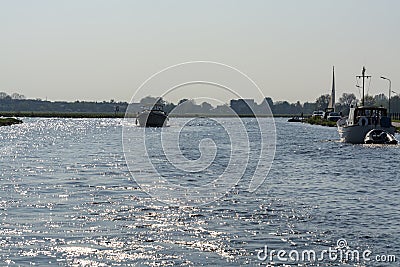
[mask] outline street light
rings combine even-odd
[[[389,101],[388,108],[388,113],[390,118],[390,107],[391,91],[391,81],[390,79],[383,76],[382,76],[379,78],[386,80],[390,81],[389,82],[389,99],[388,103]]]
[[[390,91],[395,94],[399,97],[400,96],[399,93],[398,93],[395,91]],[[399,119],[399,114],[397,114],[399,113],[395,114],[395,118],[397,115],[397,119]]]

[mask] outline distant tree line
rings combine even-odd
[[[343,93],[341,97],[339,97],[338,101],[335,106],[335,110],[344,114],[347,115],[349,111],[350,105],[358,105],[358,106],[362,105],[362,100],[357,98],[353,93]],[[384,94],[380,94],[373,96],[367,94],[364,98],[364,106],[380,106],[388,108],[389,104],[389,98]],[[317,110],[324,110],[328,106],[330,95],[322,95],[317,98],[315,104]],[[394,95],[396,96],[391,96],[390,103],[390,113],[400,113],[400,99],[399,95]]]
[[[268,104],[271,110],[274,115],[294,115],[303,113],[305,115],[311,114],[316,110],[320,110],[324,111],[328,106],[331,95],[325,94],[320,96],[313,102],[300,103],[298,100],[296,103],[290,103],[287,101],[280,101],[274,102],[271,97],[266,97],[261,103],[257,104],[251,99],[243,99],[243,101],[231,100],[230,105],[226,104],[214,107],[207,102],[197,103],[193,100],[187,99],[182,99],[176,104],[166,101],[162,98],[148,96],[142,99],[139,103],[143,106],[158,103],[164,105],[164,110],[169,113],[173,110],[175,113],[182,114],[225,114],[229,113],[230,107],[239,113],[247,113],[252,112],[256,114],[264,114],[266,109],[266,104]],[[342,113],[343,115],[347,115],[352,104],[353,105],[361,105],[361,101],[352,93],[343,93],[339,98],[335,106],[335,110]],[[388,98],[383,94],[373,96],[367,95],[364,100],[366,105],[370,105],[388,107]],[[400,113],[400,99],[398,95],[391,98],[391,113]]]
[[[316,110],[320,110],[324,111],[329,105],[330,95],[325,94],[316,98],[315,102],[306,102],[302,104],[298,101],[295,103],[291,103],[284,101],[273,102],[271,98],[265,98],[271,108],[274,115],[299,114],[303,113],[304,115],[311,114]],[[352,93],[343,93],[336,102],[335,107],[335,111],[340,112],[344,115],[348,114],[351,106],[360,105],[362,104],[360,99],[359,99]],[[366,95],[364,99],[364,105],[373,106],[382,106],[388,108],[388,97],[383,94],[379,94],[374,96]],[[391,107],[391,113],[400,113],[400,97],[396,95],[390,99]]]
[[[271,97],[266,97],[262,102],[258,104],[252,99],[231,100],[230,104],[219,105],[215,107],[206,102],[198,103],[190,99],[182,99],[176,104],[167,101],[159,97],[148,96],[141,99],[139,103],[131,103],[131,111],[136,112],[140,112],[144,107],[153,105],[155,103],[163,105],[164,109],[167,113],[173,112],[179,114],[229,114],[232,109],[240,113],[254,112],[256,114],[264,114],[268,103],[271,110],[274,115],[298,115],[302,114],[307,115],[316,110],[325,110],[328,105],[330,96],[327,93],[318,97],[314,102],[296,103],[290,103],[286,101],[278,101],[274,102]],[[125,113],[128,105],[128,102],[117,102],[113,100],[100,102],[92,101],[78,101],[73,102],[61,101],[50,101],[39,99],[27,99],[22,95],[15,93],[10,95],[0,91],[0,112],[27,112],[38,113],[42,112],[53,113],[115,113],[113,112]],[[352,93],[343,93],[339,98],[335,106],[335,110],[345,115],[347,114],[351,105],[360,105],[361,101]],[[383,94],[373,96],[367,95],[365,98],[365,105],[371,105],[388,107],[388,98]],[[391,98],[391,113],[400,113],[400,99],[398,95]]]
[[[30,112],[39,113],[43,112],[50,113],[113,113],[117,110],[124,113],[128,104],[127,102],[116,102],[113,100],[100,102],[88,101],[78,101],[73,102],[61,101],[50,101],[38,99],[27,99],[22,95],[16,93],[9,95],[3,92],[0,92],[0,112],[13,112],[17,113],[21,112]]]

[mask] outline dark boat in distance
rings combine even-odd
[[[164,112],[163,107],[164,106],[160,104],[156,104],[151,107],[151,109],[146,109],[139,113],[136,119],[136,125],[139,121],[139,125],[142,127],[161,127],[165,126],[167,121],[168,115]]]
[[[304,118],[302,117],[295,116],[293,117],[289,119],[288,118],[288,122],[303,122],[304,120]]]

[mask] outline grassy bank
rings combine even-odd
[[[400,120],[394,120],[392,121],[397,123],[394,125],[396,129],[396,132],[399,133],[400,133],[400,126],[398,126],[398,123],[400,123]]]
[[[332,121],[330,121],[323,119],[319,117],[310,117],[305,120],[305,122],[314,125],[318,125],[331,127],[335,127],[337,126],[336,122]]]
[[[18,119],[12,118],[0,118],[0,126],[9,126],[14,124],[18,124],[22,123],[22,121]]]

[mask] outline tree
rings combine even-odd
[[[179,114],[195,113],[199,111],[200,107],[201,106],[197,106],[193,100],[181,99],[183,100],[180,100],[178,105],[177,106],[174,111],[175,112]]]
[[[230,105],[224,104],[222,105],[217,105],[217,107],[213,110],[214,114],[224,114],[224,115],[228,114],[232,114],[232,109],[228,106]]]
[[[146,96],[140,100],[140,104],[144,106],[154,106],[152,105],[157,104],[164,105],[165,103],[165,102],[162,97],[158,97]]]
[[[264,101],[263,102],[265,101],[270,106],[271,110],[272,108],[274,104],[274,103],[271,97],[265,97]]]
[[[185,98],[183,99],[181,99],[178,103],[178,105],[180,105],[189,100]]]
[[[303,104],[303,113],[306,114],[312,114],[315,109],[316,111],[316,103],[312,103],[306,102]]]
[[[25,96],[17,93],[13,93],[11,96],[12,99],[15,99],[20,100],[25,99]]]
[[[339,103],[343,106],[349,107],[353,104],[356,104],[357,100],[355,95],[352,93],[343,93],[341,97],[339,99]]]
[[[172,103],[166,103],[164,107],[164,111],[167,113],[171,113],[173,109],[174,110],[176,107],[176,105]]]
[[[209,113],[213,108],[213,106],[209,103],[207,102],[203,102],[201,105],[201,112],[204,113]]]
[[[4,92],[0,92],[0,99],[5,99],[8,95],[8,94]]]
[[[375,95],[374,98],[375,105],[378,106],[388,107],[388,97],[386,97],[382,92],[381,94]]]
[[[315,104],[316,102],[316,108],[319,110],[325,110],[328,106],[330,98],[330,95],[328,94],[324,94],[317,98]]]
[[[369,95],[365,95],[364,100],[364,106],[372,106],[376,105],[376,103],[374,97],[373,97]]]
[[[257,105],[255,109],[257,114],[267,114],[269,113],[268,110],[271,110],[272,113],[274,104],[272,98],[268,97],[265,97],[259,105]]]
[[[395,95],[394,97],[391,97],[391,112],[398,113],[400,113],[400,99],[399,95]]]
[[[291,112],[291,105],[286,101],[279,101],[275,103],[274,106],[273,110],[274,114],[294,114],[294,112]]]

